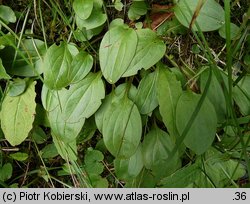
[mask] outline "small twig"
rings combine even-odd
[[[19,148],[18,148],[5,147],[1,148],[0,149],[1,151],[10,152],[15,152],[19,151]]]
[[[25,171],[24,178],[23,176],[23,180],[20,186],[21,188],[23,186],[26,180],[29,169],[30,162],[28,162],[27,167]]]

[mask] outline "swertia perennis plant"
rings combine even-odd
[[[3,0],[0,6],[0,135],[0,186],[7,187],[192,187],[239,187],[248,185],[250,139],[249,135],[250,95],[249,54],[250,44],[247,1],[224,2],[212,0],[146,1],[97,0],[45,1],[9,1]]]

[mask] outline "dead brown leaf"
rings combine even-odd
[[[152,4],[152,8],[150,16],[151,24],[151,29],[154,30],[155,30],[167,20],[172,19],[170,18],[174,15],[171,9],[174,6],[167,4],[169,5]]]
[[[156,13],[151,15],[150,17],[152,21],[151,26],[152,30],[155,30],[167,20],[171,18],[174,14],[172,13],[168,13],[168,12],[166,13]]]

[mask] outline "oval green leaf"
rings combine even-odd
[[[142,152],[143,156],[144,164],[146,168],[152,170],[153,174],[158,177],[166,176],[170,174],[179,167],[179,162],[178,154],[172,155],[171,156],[171,151],[172,151],[175,145],[168,134],[162,130],[157,127],[153,127],[150,131],[144,138],[142,145]],[[170,156],[172,158],[169,160]]]
[[[8,24],[9,23],[15,23],[16,21],[16,17],[14,11],[9,7],[4,5],[0,5],[0,18],[5,22]]]
[[[51,89],[60,89],[69,85],[70,81],[69,77],[71,72],[72,67],[71,69],[72,56],[67,45],[67,43],[63,42],[58,46],[54,43],[47,51],[44,58],[44,62],[43,66],[44,70],[44,82],[47,87]]]
[[[4,165],[0,167],[0,181],[4,182],[5,181],[11,178],[13,172],[13,168],[11,164],[12,163],[8,163],[4,164]]]
[[[158,62],[164,55],[166,51],[166,46],[162,40],[158,37],[156,33],[149,29],[140,29],[136,31],[136,33],[138,37],[138,44],[136,48],[135,55],[129,66],[126,71],[122,76],[125,77],[131,76],[136,74],[139,70],[143,68],[147,70],[148,69]]]
[[[158,105],[157,95],[156,88],[156,84],[158,76],[158,72],[154,72],[145,76],[141,81],[138,88],[138,91],[135,103],[136,103],[141,114],[148,114],[152,112]]]
[[[122,84],[121,84],[117,87],[116,88],[114,92],[112,92],[108,95],[107,95],[102,103],[101,107],[98,110],[95,115],[95,119],[96,125],[99,131],[102,132],[103,123],[103,119],[104,115],[109,107],[110,107],[110,104],[112,104],[112,100],[115,99],[115,100],[123,96],[125,96],[124,95],[126,91],[127,86],[128,88],[128,83],[124,83]],[[134,102],[137,94],[137,90],[135,86],[131,85],[128,94],[128,98]]]
[[[1,117],[1,126],[5,136],[8,142],[13,146],[21,144],[28,136],[29,133],[32,128],[32,126],[35,116],[36,103],[35,102],[36,93],[35,92],[35,86],[36,82],[32,82],[28,87],[24,93],[18,96],[12,97],[8,95],[6,95],[4,99],[2,104]]]
[[[58,152],[56,148],[55,144],[50,144],[46,145],[41,151],[40,149],[40,153],[42,157],[42,158],[46,159],[50,159],[55,157],[58,156]]]
[[[98,9],[94,8],[91,14],[88,19],[84,20],[76,16],[76,23],[79,29],[87,28],[85,29],[90,30],[91,30],[99,27],[105,23],[107,19],[107,15],[104,13],[103,13],[101,9]]]
[[[69,90],[63,89],[59,91],[53,90],[49,90],[44,86],[42,94],[42,101],[45,108],[49,114],[48,116],[52,130],[54,134],[70,141],[76,138],[81,130],[86,118],[88,118],[95,113],[101,104],[101,100],[105,97],[105,92],[104,85],[100,73],[95,74],[91,73],[87,77],[75,84],[70,86]]]
[[[176,138],[178,136],[178,132],[176,128],[176,124],[175,120],[176,114],[176,109],[177,103],[179,98],[182,93],[181,83],[177,80],[176,75],[163,66],[159,66],[158,71],[159,72],[157,82],[157,96],[159,104],[159,110],[162,117],[164,123],[167,128],[170,135]]]
[[[129,99],[125,96],[119,97],[121,96],[112,95],[112,103],[108,105],[103,115],[102,121],[102,131],[105,144],[107,148],[115,157],[123,159],[131,157],[136,151],[140,142],[142,130],[142,126],[140,114],[135,104]]]
[[[10,157],[15,160],[18,161],[24,161],[28,159],[29,155],[26,153],[21,152],[17,152],[17,153],[10,154]]]
[[[224,11],[222,7],[214,0],[209,0],[205,1],[199,0],[179,0],[174,9],[174,11],[175,15],[182,25],[183,25],[188,28],[189,28],[191,22],[193,23],[192,28],[195,31],[199,30],[195,24],[198,24],[199,27],[203,32],[216,30],[220,28],[224,23]],[[197,15],[197,17],[194,22],[195,23],[192,22],[194,15]],[[204,2],[203,6],[202,6],[200,10],[201,2]]]
[[[146,14],[147,12],[147,6],[145,2],[143,1],[137,1],[139,2],[134,1],[133,2],[128,11],[128,16],[130,20],[135,21],[133,20],[138,20],[141,16]]]
[[[42,128],[38,126],[39,127],[34,127],[32,131],[32,135],[31,135],[33,140],[38,144],[42,144],[46,142],[49,137],[50,136],[46,134]]]
[[[21,78],[17,78],[15,79],[13,80],[15,81],[10,81],[8,93],[8,95],[14,97],[12,96],[17,96],[21,94],[25,91],[26,87],[26,80],[20,79]]]
[[[120,78],[128,68],[135,54],[136,49],[137,45],[137,35],[134,30],[130,28],[126,28],[123,26],[118,26],[108,31],[106,34],[105,34],[101,43],[99,52],[100,62],[101,69],[104,76],[107,81],[112,84],[118,81]]]
[[[217,124],[217,118],[215,110],[213,106],[207,98],[203,103],[201,107],[188,132],[185,137],[184,142],[185,145],[199,155],[205,152],[212,144],[214,140],[216,132]],[[195,110],[201,96],[196,94],[192,92],[184,92],[180,97],[177,104],[176,111],[176,121],[177,129],[181,135]]]
[[[88,118],[96,112],[97,110],[101,105],[101,101],[105,96],[105,91],[104,84],[101,78],[101,74],[99,73],[95,74],[91,73],[88,76],[78,83],[71,86],[69,90],[67,92],[67,97],[62,106],[62,110],[66,119],[72,122],[77,122],[79,119],[84,118]]]
[[[76,122],[72,122],[65,119],[64,120],[64,115],[61,110],[59,106],[59,104],[53,111],[49,112],[48,118],[49,120],[51,129],[54,135],[55,135],[59,138],[57,139],[62,139],[67,143],[74,141],[79,134],[85,122],[85,118],[82,118],[80,119]]]
[[[236,25],[234,23],[230,23],[230,34],[231,40],[238,39],[236,38],[240,37],[240,28]],[[222,38],[226,39],[226,26],[225,24],[219,29],[219,33]]]
[[[82,19],[87,19],[90,15],[92,11],[94,3],[93,0],[74,0],[73,4],[73,8],[77,16],[78,16]]]

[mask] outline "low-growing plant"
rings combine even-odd
[[[250,169],[249,154],[250,143],[249,130],[250,99],[249,52],[250,48],[249,25],[250,9],[242,11],[242,19],[234,18],[231,11],[239,7],[246,7],[247,3],[225,1],[203,0],[165,2],[137,0],[131,1],[114,0],[110,1],[95,0],[47,1],[36,0],[26,2],[22,8],[8,4],[0,5],[0,111],[1,130],[0,137],[0,185],[4,187],[36,187],[40,186],[53,187],[65,186],[86,187],[240,187],[247,182]]]

